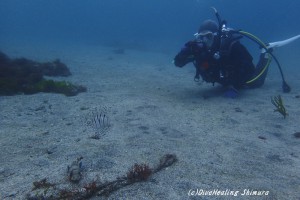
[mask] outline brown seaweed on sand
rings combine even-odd
[[[46,190],[42,190],[29,193],[26,195],[26,199],[29,200],[43,199],[50,200],[62,199],[83,200],[89,199],[96,196],[102,196],[107,198],[109,195],[118,190],[127,186],[143,181],[147,181],[153,174],[171,166],[172,165],[177,162],[177,156],[174,154],[167,154],[162,156],[158,163],[155,167],[151,168],[146,164],[139,164],[135,163],[128,171],[126,175],[119,177],[112,181],[102,182],[94,180],[83,185],[83,186],[79,184],[75,185],[71,188],[62,188],[56,183],[54,188],[51,183],[51,188],[47,188]],[[76,161],[80,162],[81,158]],[[45,180],[41,183],[44,184]]]

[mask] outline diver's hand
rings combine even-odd
[[[230,98],[234,99],[238,97],[238,90],[236,89],[232,86],[230,86],[230,88],[229,86],[224,94],[224,97],[229,98]]]

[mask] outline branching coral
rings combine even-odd
[[[283,106],[283,101],[280,95],[277,96],[275,96],[271,98],[271,99],[272,104],[277,108],[273,110],[275,111],[273,112],[279,112],[282,116],[283,114],[283,116],[285,119],[288,114],[286,110],[284,104]]]

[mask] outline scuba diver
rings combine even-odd
[[[218,83],[226,88],[225,97],[234,98],[238,97],[238,91],[243,88],[257,88],[263,86],[272,57],[275,60],[279,67],[283,82],[283,92],[289,92],[291,89],[285,81],[283,75],[280,64],[272,52],[273,48],[285,45],[299,38],[300,38],[300,35],[294,37],[283,41],[276,42],[265,44],[257,37],[247,32],[239,30],[238,31],[227,27],[226,22],[221,20],[217,10],[213,8],[218,19],[218,23],[212,20],[207,20],[202,23],[197,33],[194,35],[196,39],[187,42],[174,59],[173,62],[177,67],[182,67],[188,63],[193,62],[196,69],[196,74],[194,79],[197,83],[201,77],[203,81],[214,84]],[[239,40],[244,36],[257,43],[261,47],[261,52],[259,60],[256,66],[253,63],[253,58],[244,45],[242,45]]]

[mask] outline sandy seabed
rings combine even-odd
[[[80,187],[94,180],[106,182],[114,180],[118,177],[126,175],[127,171],[136,163],[145,163],[152,167],[158,162],[160,157],[166,154],[176,154],[178,161],[173,165],[151,176],[148,181],[136,183],[113,192],[107,197],[93,197],[92,199],[251,199],[300,199],[300,139],[295,137],[293,133],[300,132],[299,118],[300,114],[300,75],[291,75],[289,81],[293,91],[289,93],[282,93],[280,80],[277,73],[270,72],[265,85],[259,89],[242,91],[238,99],[227,99],[222,96],[223,91],[221,87],[205,83],[197,84],[193,81],[194,69],[191,65],[181,69],[174,67],[171,62],[174,55],[150,52],[126,49],[122,52],[113,47],[83,46],[45,48],[28,46],[10,47],[1,51],[13,57],[24,57],[41,61],[48,61],[58,58],[68,65],[73,75],[67,78],[55,78],[86,86],[88,91],[73,97],[67,97],[63,95],[42,93],[31,95],[0,96],[0,164],[0,199],[25,199],[27,194],[32,192],[33,182],[47,178],[47,181],[73,189]],[[84,122],[93,110],[106,108],[111,126],[99,140],[91,139],[94,133],[93,129]],[[68,179],[67,167],[78,157],[82,157],[82,180],[77,184],[71,183]],[[281,94],[289,114],[286,120],[274,110],[270,97]],[[254,195],[254,191],[266,191],[260,195]]]

